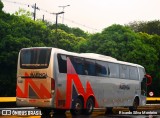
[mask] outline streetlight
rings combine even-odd
[[[66,5],[64,6],[60,6],[58,7],[62,7],[62,11],[64,12],[64,8],[69,6],[71,5]],[[64,15],[63,13],[62,24],[64,24]]]
[[[50,13],[56,15],[56,32],[55,30],[56,35],[55,46],[56,48],[57,46],[57,33],[58,21],[58,16],[59,14],[63,14],[65,12],[61,11],[63,12],[54,13]]]

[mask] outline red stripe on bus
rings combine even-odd
[[[26,98],[28,97],[28,92],[24,92],[24,94],[18,85],[17,86],[16,95],[17,97]],[[24,90],[26,90],[25,88]],[[28,90],[28,89],[27,88],[27,90]]]
[[[72,98],[72,82],[73,82],[77,90],[78,94],[83,96],[84,100],[84,108],[86,108],[86,102],[89,96],[91,96],[95,97],[93,91],[89,81],[87,81],[86,86],[86,93],[83,86],[78,76],[78,74],[76,74],[76,72],[69,58],[67,58],[67,81],[66,85],[67,83],[66,88],[66,109],[71,108]],[[95,99],[95,107],[98,107],[98,103],[96,99],[96,97]]]

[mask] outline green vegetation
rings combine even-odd
[[[71,28],[62,24],[58,24],[57,39],[57,47],[63,49],[70,51],[79,52],[90,52],[102,54],[106,55],[111,56],[120,60],[140,64],[146,68],[146,72],[150,74],[153,78],[153,82],[152,86],[149,86],[149,92],[150,90],[154,91],[156,96],[160,96],[160,45],[160,21],[156,20],[157,21],[141,22],[134,22],[129,24],[125,26],[115,24],[109,27],[105,28],[102,32],[93,34],[89,34],[78,28]],[[3,4],[0,0],[0,68],[0,81],[1,85],[0,90],[0,96],[15,96],[16,84],[17,59],[19,50],[22,48],[39,46],[55,47],[56,36],[55,33],[55,25],[47,21],[43,22],[41,20],[33,21],[31,18],[31,14],[25,10],[21,9],[16,13],[11,15],[3,12]]]

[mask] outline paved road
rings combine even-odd
[[[105,114],[105,109],[95,109],[92,115],[90,116],[81,115],[79,116],[71,116],[70,112],[68,110],[65,115],[53,115],[53,118],[160,118],[160,105],[155,106],[149,105],[151,106],[142,107],[144,108],[139,108],[138,111],[131,113],[133,112],[129,112],[127,108],[114,108],[114,113],[112,114]],[[41,111],[32,107],[27,108],[21,107],[23,108],[0,108],[0,118],[41,118],[40,113],[41,115]]]

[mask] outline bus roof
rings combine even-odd
[[[110,56],[100,55],[102,54],[90,53],[80,53],[70,52],[62,49],[54,48],[52,49],[56,50],[56,53],[64,54],[69,55],[81,57],[86,58],[98,60],[111,62],[116,63],[128,65],[140,67],[144,68],[144,67],[138,64],[136,64],[128,62],[117,60],[117,59]]]
[[[65,54],[68,55],[81,57],[86,58],[98,60],[111,62],[116,63],[128,65],[140,67],[144,68],[144,67],[138,64],[131,63],[123,61],[120,61],[110,56],[100,55],[102,54],[90,53],[80,53],[70,52],[62,49],[51,47],[33,47],[29,48],[24,48],[21,50],[25,49],[29,49],[40,48],[52,48],[53,49],[55,53]]]

